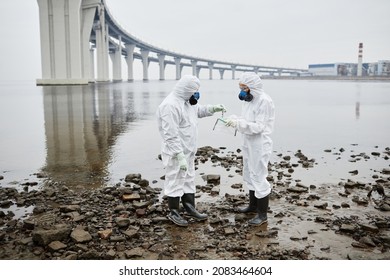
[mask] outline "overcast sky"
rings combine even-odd
[[[115,19],[129,32],[149,43],[167,49],[196,56],[236,62],[273,66],[307,68],[309,64],[343,62],[357,62],[359,42],[364,43],[363,62],[376,62],[380,60],[390,60],[390,0],[224,0],[106,0],[108,6]],[[2,40],[0,47],[1,62],[0,67],[0,80],[34,80],[41,77],[39,26],[39,14],[37,0],[18,0],[8,1],[2,0],[0,12],[0,33]]]

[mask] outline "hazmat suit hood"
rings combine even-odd
[[[185,75],[178,81],[173,90],[173,93],[177,96],[181,98],[185,101],[188,101],[193,94],[199,90],[200,84],[200,80],[195,76],[189,75]]]
[[[255,96],[264,93],[263,89],[263,85],[261,80],[259,76],[256,73],[246,72],[242,74],[239,80],[239,83],[244,84],[250,89],[250,93]]]

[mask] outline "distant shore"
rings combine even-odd
[[[390,76],[364,76],[360,77],[354,76],[261,76],[262,79],[266,79],[287,80],[338,80],[344,81],[342,80],[351,81],[375,81],[386,82],[390,82]]]

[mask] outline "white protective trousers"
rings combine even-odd
[[[268,166],[272,153],[273,143],[270,136],[273,131],[275,116],[275,109],[272,99],[262,90],[262,82],[259,76],[254,73],[244,73],[239,82],[246,85],[250,89],[250,93],[254,96],[253,100],[249,102],[243,101],[242,112],[242,116],[237,121],[237,130],[242,134],[243,142],[242,150],[243,154],[243,178],[247,188],[255,192],[256,198],[262,198],[271,193],[271,184],[267,181],[268,171]]]
[[[196,193],[195,180],[195,166],[194,162],[197,149],[198,119],[204,117],[213,115],[210,105],[199,105],[201,104],[192,105],[188,102],[189,98],[199,89],[200,83],[199,79],[193,76],[186,75],[177,83],[173,90],[163,101],[159,106],[157,112],[158,127],[162,140],[161,155],[163,164],[165,168],[164,195],[171,197],[180,197],[186,193]],[[184,153],[188,166],[187,171],[180,170],[177,155],[182,152]]]

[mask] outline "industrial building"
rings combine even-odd
[[[309,73],[315,76],[358,76],[358,63],[330,63],[328,64],[309,64],[308,69]],[[372,63],[361,63],[361,76],[390,76],[390,60],[382,60]]]
[[[358,54],[358,63],[341,63],[319,64],[313,64],[309,65],[308,70],[311,75],[316,76],[373,76],[390,76],[390,60],[381,60],[377,62],[371,63],[363,63],[363,43],[359,43]]]

